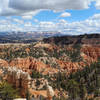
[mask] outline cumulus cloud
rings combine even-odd
[[[8,21],[6,17],[6,19],[1,19],[0,22],[0,31],[40,31],[38,32],[45,31],[53,31],[60,32],[64,34],[73,34],[73,35],[77,34],[92,33],[100,32],[100,14],[94,14],[93,16],[88,18],[88,19],[82,21],[68,22],[67,21],[63,19],[58,19],[60,20],[56,22],[54,21],[55,22],[51,21],[36,21],[36,24],[33,24],[30,20],[27,22],[20,19],[18,19],[14,18],[15,19],[11,20],[12,18],[9,19]],[[17,23],[12,23],[12,21],[15,22]],[[34,22],[34,19],[33,20]]]
[[[88,8],[89,2],[89,0],[76,0],[74,3],[73,0],[62,0],[64,1],[58,0],[53,1],[55,0],[34,0],[34,2],[33,4],[33,0],[10,0],[9,3],[9,5],[11,8],[23,10],[30,10],[45,9],[49,9],[58,10],[73,9],[84,9]]]
[[[91,17],[90,18],[94,20],[100,19],[100,14],[98,13],[99,14],[95,14]]]
[[[97,9],[100,9],[100,0],[93,0],[97,2],[96,3],[95,5]]]
[[[23,13],[21,12],[23,11],[19,11],[10,7],[9,6],[9,0],[0,0],[0,15],[3,16],[16,15]]]
[[[14,17],[13,22],[16,22],[18,24],[24,24],[24,21],[22,20],[20,20],[16,18],[15,19]]]
[[[28,15],[24,16],[21,17],[24,19],[32,19],[32,16]]]
[[[63,19],[60,19],[59,22],[62,23],[67,23],[67,21]]]
[[[61,14],[60,17],[70,17],[72,15],[68,12],[65,12]]]
[[[36,11],[45,10],[62,11],[63,11],[67,9],[74,9],[78,10],[83,9],[88,9],[91,2],[89,1],[91,0],[74,0],[76,1],[70,0],[33,0],[35,1],[31,0],[0,0],[0,6],[1,12],[0,10],[0,15],[6,16],[11,15],[21,15],[28,12],[32,12]]]
[[[41,10],[35,10],[37,11],[32,12],[34,11],[26,13],[25,12],[22,16],[22,18],[28,20],[28,19],[32,19],[33,17],[33,16],[37,15],[40,11]]]
[[[27,22],[23,25],[26,27],[31,27],[32,25],[32,23],[31,22]]]
[[[47,31],[51,31],[52,29],[52,31],[56,29],[57,28],[55,23],[51,22],[47,22],[43,21],[45,22],[39,22],[39,26],[38,24],[39,30],[44,31],[42,30]]]
[[[38,23],[40,21],[38,19],[34,19],[33,22]]]

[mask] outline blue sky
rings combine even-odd
[[[0,31],[39,31],[39,32],[44,31],[51,31],[60,32],[66,34],[74,34],[93,33],[99,33],[100,31],[100,0],[76,0],[75,2],[72,0],[57,0],[53,1],[49,0],[34,0],[34,4],[33,1],[33,0],[0,0]]]
[[[39,20],[40,21],[53,21],[57,18],[60,19],[64,19],[68,21],[68,22],[79,21],[84,20],[90,17],[91,16],[93,16],[95,14],[100,13],[100,10],[95,8],[94,4],[95,4],[95,2],[91,4],[91,5],[89,9],[75,10],[66,10],[63,12],[67,12],[71,13],[71,17],[67,17],[63,18],[65,17],[61,18],[63,17],[58,18],[61,14],[62,12],[55,13],[52,11],[42,11],[33,18],[35,18]]]

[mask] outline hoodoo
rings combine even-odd
[[[47,94],[47,100],[52,100],[52,99],[54,95],[54,91],[52,87],[47,83],[49,82],[46,82]]]

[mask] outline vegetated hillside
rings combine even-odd
[[[31,83],[35,83],[29,88],[35,90],[38,92],[37,90],[44,90],[45,85],[42,85],[41,80],[45,80],[48,81],[50,85],[54,88],[56,94],[55,98],[59,98],[58,97],[59,94],[62,100],[62,98],[64,99],[69,98],[69,100],[74,100],[79,99],[79,100],[83,99],[86,100],[86,98],[94,98],[99,97],[100,92],[99,89],[100,88],[99,83],[100,75],[99,71],[100,63],[100,35],[98,34],[93,34],[89,35],[85,34],[86,35],[74,36],[68,36],[56,37],[46,38],[41,41],[32,44],[22,45],[21,44],[15,45],[16,44],[10,45],[11,44],[5,45],[1,45],[0,48],[0,66],[5,66],[5,68],[9,68],[8,66],[12,67],[10,68],[16,67],[16,68],[21,70],[24,72],[28,72],[31,77],[33,81]],[[18,88],[19,84],[17,79],[15,78],[12,82],[12,75],[14,75],[15,74],[11,74],[11,75],[7,80],[16,87]],[[26,84],[27,84],[25,80],[23,78],[22,80],[18,80],[21,81],[23,82],[21,83],[26,83],[24,85],[22,84],[21,89],[23,95],[25,96],[25,94],[23,94],[24,89],[26,89]],[[35,95],[33,91],[31,95]],[[36,83],[34,81],[37,80]]]
[[[100,34],[86,34],[84,35],[71,36],[67,36],[57,37],[58,36],[54,37],[48,38],[43,39],[44,42],[47,43],[52,43],[65,45],[74,44],[100,44]]]

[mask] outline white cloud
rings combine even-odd
[[[61,14],[60,17],[70,17],[72,15],[68,12],[65,12]]]
[[[27,22],[23,25],[26,27],[31,27],[32,25],[32,23],[31,22]]]
[[[67,21],[63,19],[60,19],[59,22],[62,23],[67,23]]]
[[[22,16],[23,19],[32,19],[32,16],[26,15],[28,16]]]
[[[16,18],[14,19],[13,20],[13,21],[19,24],[24,24],[24,21],[22,20],[20,20]]]
[[[23,14],[22,17],[24,19],[32,19],[33,17],[34,16],[38,14],[41,10],[36,10],[33,12],[34,11],[28,12]]]
[[[67,9],[74,9],[78,10],[83,9],[88,9],[90,4],[90,0],[74,0],[76,1],[70,0],[33,0],[35,1],[31,0],[0,0],[0,9],[1,9],[0,13],[1,11],[0,15],[6,16],[15,15],[22,15],[28,12],[32,12],[33,13],[34,11],[47,10],[59,11],[63,11]]]
[[[34,0],[34,2],[33,4],[33,0],[10,0],[9,5],[12,9],[13,8],[23,10],[30,10],[45,9],[59,10],[72,9],[84,9],[88,8],[89,0],[76,0],[74,3],[73,0]]]
[[[50,21],[40,21],[42,22],[36,21],[36,22],[34,25],[30,20],[27,22],[23,22],[25,21],[15,18],[13,18],[13,17],[8,20],[7,18],[3,19],[0,20],[0,31],[40,31],[38,32],[45,31],[55,31],[60,32],[66,34],[75,34],[73,35],[77,34],[90,33],[94,33],[98,32],[96,33],[100,32],[100,14],[94,14],[94,15],[85,20],[81,21],[69,22],[63,19],[59,19],[59,20],[55,22],[54,20],[54,22]],[[16,22],[17,23],[12,23],[12,21]],[[34,19],[33,20],[34,22]]]
[[[39,28],[43,30],[49,30],[47,29],[51,30],[52,28],[52,30],[57,27],[55,25],[53,22],[40,22],[39,24]]]
[[[100,9],[100,0],[93,0],[97,2],[96,3],[95,5],[97,9]]]
[[[36,23],[38,23],[40,21],[37,19],[32,20]]]
[[[100,19],[100,14],[98,13],[99,14],[94,14],[91,18],[91,19],[95,19],[96,21],[96,19]]]

